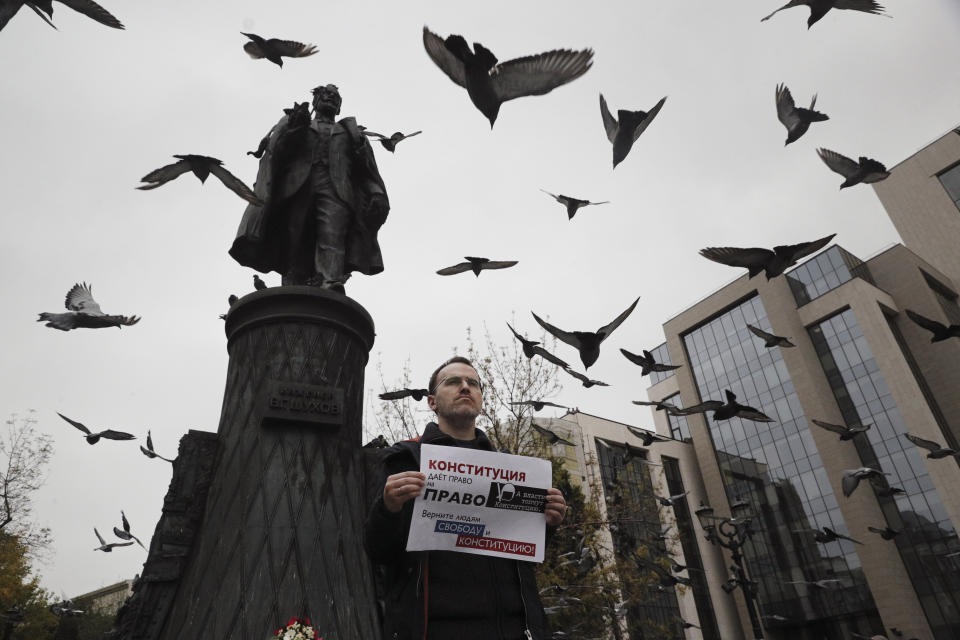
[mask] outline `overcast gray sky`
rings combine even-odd
[[[488,328],[499,342],[511,339],[504,322],[515,311],[518,330],[539,334],[530,310],[564,328],[593,330],[610,321],[638,295],[642,300],[588,372],[614,386],[584,390],[571,378],[558,401],[591,413],[641,426],[651,424],[650,413],[629,403],[644,396],[647,383],[616,349],[636,351],[662,343],[662,322],[741,273],[698,257],[698,248],[719,245],[770,246],[838,234],[836,241],[863,258],[899,240],[869,186],[837,191],[841,181],[814,154],[820,145],[853,157],[865,154],[891,166],[960,123],[960,4],[950,0],[885,1],[890,18],[834,10],[808,32],[804,7],[759,20],[780,3],[767,0],[668,2],[300,2],[291,0],[212,2],[102,0],[128,29],[113,31],[55,3],[56,32],[25,8],[0,33],[0,172],[3,188],[0,254],[7,311],[0,317],[4,345],[0,376],[0,412],[36,410],[40,427],[57,441],[48,481],[37,498],[36,518],[52,528],[55,540],[50,563],[40,567],[44,586],[73,596],[138,574],[146,554],[137,547],[95,554],[92,527],[109,532],[124,508],[137,535],[150,538],[170,479],[170,465],[142,457],[135,442],[103,442],[91,448],[55,411],[91,425],[153,434],[158,451],[172,456],[187,429],[217,430],[227,359],[222,321],[227,296],[252,290],[251,273],[226,255],[245,203],[211,179],[203,186],[190,174],[155,191],[135,191],[142,175],[186,152],[214,156],[250,184],[258,163],[246,154],[292,103],[318,84],[337,83],[344,98],[342,113],[379,132],[424,130],[392,154],[375,148],[393,208],[380,236],[387,271],[376,277],[355,276],[347,291],[375,317],[378,335],[370,365],[381,359],[389,380],[409,357],[417,383],[464,341],[466,327]],[[482,43],[503,60],[556,48],[595,48],[594,66],[585,76],[547,95],[505,103],[494,129],[426,55],[420,40],[424,24],[442,36],[455,32]],[[65,292],[77,281],[88,281],[105,312],[144,316],[131,328],[61,333],[34,323],[39,311],[61,312]],[[668,102],[616,171],[598,112],[600,91],[613,109],[649,109],[664,95]],[[790,147],[774,112],[774,88],[785,81],[801,106],[818,92],[818,108],[831,117]],[[246,57],[240,30],[317,44],[318,54],[278,66]],[[441,278],[433,272],[468,255],[520,260],[513,270]],[[584,209],[573,220],[539,189],[613,203]],[[557,355],[578,363],[573,350],[561,345]],[[367,387],[379,382],[371,365]]]

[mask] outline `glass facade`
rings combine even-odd
[[[663,364],[671,365],[675,364],[670,359],[666,343],[664,343],[651,350],[650,352],[656,362]],[[660,372],[654,371],[649,374],[651,385],[656,384],[676,374],[676,370],[668,370],[670,371]]]
[[[673,506],[673,512],[676,519],[676,526],[686,565],[692,569],[684,572],[691,579],[693,595],[700,621],[701,632],[704,640],[721,640],[696,538],[697,533],[687,500],[680,500]],[[678,460],[663,456],[661,460],[667,484],[668,495],[680,495],[686,491],[680,472]]]
[[[904,493],[892,497],[876,496],[887,522],[874,525],[880,528],[886,526],[902,532],[887,544],[895,545],[903,561],[936,640],[960,638],[960,572],[943,556],[960,550],[956,532],[926,470],[925,453],[902,436],[909,432],[852,311],[848,309],[810,328],[809,332],[844,419],[849,424],[872,424],[872,428],[852,441],[864,465],[886,472],[890,485],[903,489]],[[864,534],[871,536],[870,544],[884,543],[872,534]],[[929,464],[952,463],[945,460]]]
[[[663,529],[659,516],[659,508],[655,498],[648,465],[634,458],[623,463],[627,448],[622,444],[604,441],[596,447],[609,518],[613,525],[611,531],[620,571],[637,573],[637,568],[632,559],[638,544],[644,541],[651,558],[667,555],[665,543],[656,539]],[[680,614],[676,594],[673,590],[659,591],[651,588],[642,598],[634,599],[627,613],[627,626],[631,640],[671,637],[681,640],[685,635],[680,624]],[[632,449],[633,456],[637,456],[640,450]]]
[[[705,416],[729,502],[746,500],[753,514],[754,534],[742,549],[749,578],[759,583],[757,597],[763,626],[771,632],[771,637],[804,640],[849,637],[851,630],[869,636],[883,628],[852,542],[839,540],[823,544],[815,542],[812,531],[827,526],[842,534],[849,534],[779,348],[767,348],[745,326],[771,327],[759,296],[741,302],[682,337],[701,400],[722,399],[726,388],[737,394],[739,402],[756,407],[776,421],[768,424],[736,419],[714,421],[710,413]],[[827,579],[841,581],[833,588],[820,590],[801,583]]]
[[[680,415],[678,416],[667,413],[667,418],[672,438],[688,443],[692,441],[690,429],[686,416]],[[681,397],[679,392],[665,399],[665,401],[669,402],[678,408],[683,408]]]
[[[960,164],[950,168],[938,175],[939,180],[946,191],[955,204],[960,210]]]
[[[788,272],[786,276],[798,306],[802,306],[814,299],[827,293],[853,278],[860,278],[875,285],[872,277],[865,263],[837,245],[833,245],[812,259]]]

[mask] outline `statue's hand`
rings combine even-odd
[[[307,102],[299,103],[295,102],[293,108],[283,110],[288,115],[288,128],[293,129],[297,129],[309,126],[310,122],[310,118],[308,106]]]

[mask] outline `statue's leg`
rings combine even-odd
[[[315,194],[315,223],[316,237],[314,263],[314,269],[321,282],[344,279],[346,241],[351,213],[350,208],[331,192]]]
[[[281,285],[285,286],[306,284],[312,273],[312,258],[313,248],[311,243],[305,241],[305,236],[309,230],[311,216],[313,215],[311,202],[312,194],[308,187],[298,192],[285,207],[286,217],[285,223],[286,243]]]

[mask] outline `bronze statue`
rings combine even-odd
[[[250,204],[245,211],[235,240],[229,252],[239,263],[262,272],[276,271],[282,275],[282,285],[309,285],[322,286],[343,292],[343,283],[354,270],[371,276],[383,270],[382,256],[377,241],[377,232],[386,219],[389,209],[385,187],[378,171],[371,146],[353,117],[333,120],[340,110],[341,98],[336,85],[326,85],[313,89],[314,117],[311,121],[306,103],[294,104],[263,139],[255,155],[261,159],[254,191],[264,205]]]

